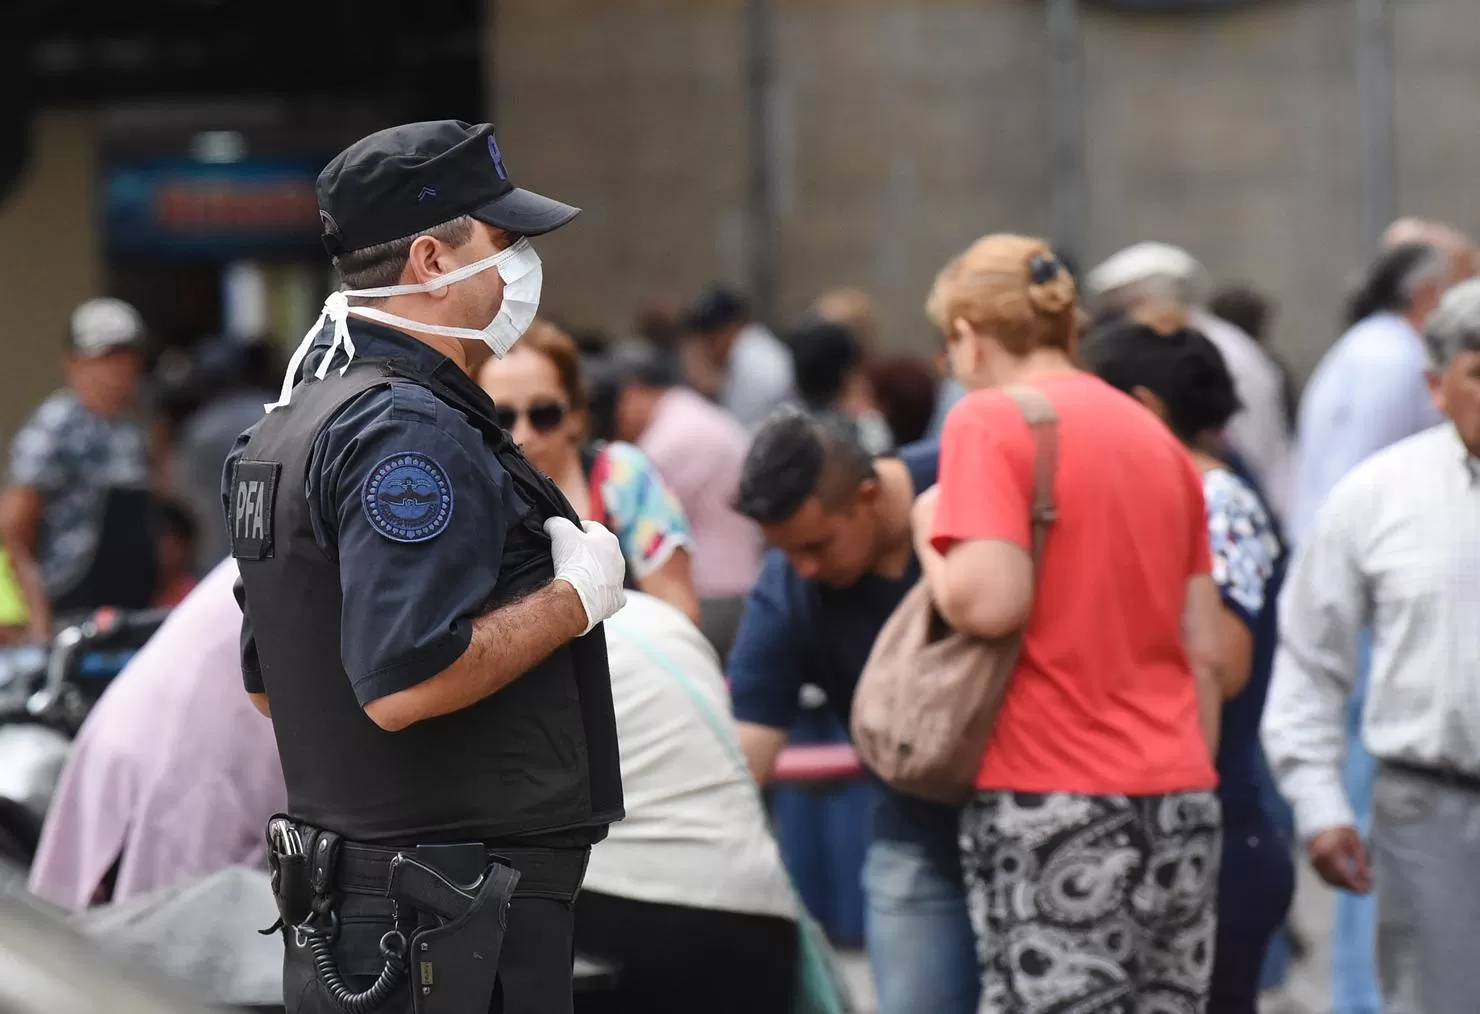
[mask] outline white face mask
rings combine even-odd
[[[356,351],[346,323],[350,314],[416,332],[485,342],[499,359],[527,331],[537,313],[542,287],[542,263],[527,239],[522,238],[506,249],[424,283],[397,285],[359,290],[342,290],[330,294],[315,325],[308,331],[289,363],[278,402],[266,406],[267,412],[289,403],[303,360],[326,322],[333,322],[334,339],[315,373],[320,380],[326,375],[338,349],[343,348],[347,357],[339,372],[345,372]],[[439,290],[492,268],[497,269],[504,283],[503,299],[495,316],[485,328],[477,329],[429,324],[397,316],[373,307],[350,306],[348,297],[379,298]]]

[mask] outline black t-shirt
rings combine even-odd
[[[768,552],[759,579],[751,592],[728,663],[736,720],[789,729],[798,718],[800,689],[809,683],[823,689],[833,710],[847,728],[856,685],[880,629],[921,574],[913,556],[904,574],[896,579],[871,573],[849,588],[836,588],[801,578],[778,550]],[[876,839],[918,844],[947,868],[958,867],[958,810],[898,793],[873,778],[878,790],[871,831]],[[936,484],[939,444],[929,440],[902,448],[897,455],[907,466],[917,493]]]

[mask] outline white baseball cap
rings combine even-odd
[[[70,323],[70,347],[73,352],[84,357],[95,357],[123,347],[140,347],[144,344],[146,332],[142,317],[132,305],[117,298],[98,298],[81,303],[73,312]]]

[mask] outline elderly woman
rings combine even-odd
[[[490,360],[481,370],[478,381],[494,400],[498,419],[530,461],[553,479],[582,518],[603,524],[617,535],[625,554],[630,585],[671,603],[696,623],[700,620],[699,602],[691,574],[689,525],[679,501],[641,450],[629,443],[590,444],[586,442],[588,395],[581,376],[580,353],[571,337],[547,322],[538,320],[504,358]]]
[[[1022,634],[1021,652],[962,820],[962,853],[969,907],[977,930],[985,1003],[992,1010],[1203,1010],[1212,962],[1220,828],[1212,755],[1217,748],[1219,599],[1211,575],[1201,477],[1176,437],[1132,399],[1073,365],[1077,328],[1075,284],[1045,242],[995,234],[979,241],[942,270],[927,301],[927,314],[945,337],[954,373],[969,391],[945,422],[938,486],[917,504],[916,531],[922,565],[940,613],[957,632],[993,639]],[[1029,386],[1044,395],[1057,413],[1056,518],[1037,574],[1029,552],[1035,440],[1005,386]]]
[[[1217,765],[1224,829],[1220,883],[1220,914],[1208,1013],[1213,1014],[1256,1014],[1262,961],[1270,941],[1289,909],[1294,889],[1294,868],[1289,848],[1263,804],[1268,775],[1258,733],[1278,641],[1276,605],[1287,557],[1271,515],[1261,496],[1220,457],[1222,431],[1239,407],[1232,379],[1218,349],[1201,333],[1182,326],[1165,333],[1129,320],[1093,332],[1084,345],[1083,360],[1095,374],[1148,407],[1188,449],[1202,477],[1214,577],[1223,601],[1220,617],[1223,704]]]

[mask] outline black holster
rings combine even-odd
[[[496,862],[488,863],[480,883],[467,887],[456,885],[437,871],[409,856],[391,861],[390,895],[399,905],[436,917],[433,925],[419,927],[410,937],[412,968],[412,998],[415,1014],[463,1014],[468,1011],[486,1011],[491,1003],[507,921],[508,908],[520,876],[517,871]]]
[[[474,843],[463,847],[465,857],[471,850],[481,874],[468,883],[458,883],[415,848],[396,850],[345,843],[338,834],[295,823],[290,836],[278,817],[269,828],[270,862],[285,944],[284,999],[286,1014],[461,1014],[486,1011],[492,1002],[509,905],[521,875]]]

